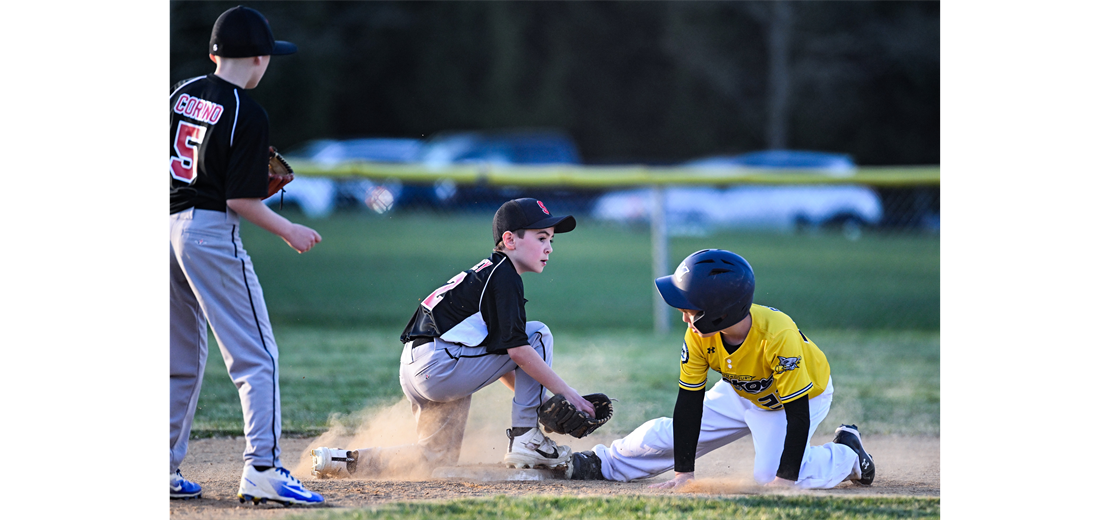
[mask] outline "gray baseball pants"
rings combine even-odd
[[[200,392],[208,350],[206,325],[210,325],[231,378],[238,390],[243,412],[246,443],[244,458],[248,465],[279,466],[281,422],[278,380],[278,353],[262,292],[250,258],[242,246],[239,234],[239,216],[229,209],[225,212],[189,209],[170,216],[170,473],[176,472],[186,454],[190,432]]]
[[[538,427],[538,409],[546,396],[546,389],[513,362],[510,356],[490,354],[482,347],[470,347],[437,339],[412,349],[411,343],[405,345],[401,355],[400,380],[403,391],[408,398],[417,421],[417,440],[415,446],[429,468],[456,464],[459,457],[472,394],[497,381],[508,372],[515,370],[514,395],[510,427]],[[553,359],[553,337],[547,326],[539,321],[528,321],[526,327],[529,343],[550,367]],[[388,458],[390,453],[412,451],[413,446],[381,450],[382,458]],[[383,467],[389,467],[389,461],[375,461]]]

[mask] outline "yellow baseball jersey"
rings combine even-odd
[[[696,335],[688,328],[683,342],[681,357],[680,388],[695,391],[705,388],[709,369],[720,373],[739,395],[765,410],[779,410],[784,404],[804,396],[816,397],[824,391],[829,380],[830,368],[825,355],[811,340],[804,335],[789,316],[774,308],[753,304],[751,308],[752,326],[743,343],[730,355],[724,347],[720,333],[705,339]]]

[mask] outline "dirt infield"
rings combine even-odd
[[[499,495],[552,495],[597,496],[674,493],[649,489],[650,483],[668,479],[674,474],[668,473],[650,480],[627,483],[596,481],[552,481],[472,482],[452,480],[368,480],[358,479],[318,480],[308,476],[309,450],[330,439],[284,437],[282,441],[284,463],[311,489],[325,495],[329,508],[358,508],[393,502],[489,497]],[[264,505],[240,504],[236,495],[243,462],[244,438],[238,437],[193,440],[181,471],[185,477],[203,486],[204,498],[189,500],[170,500],[170,516],[180,519],[204,519],[277,518],[292,512],[304,512],[304,508],[268,504]],[[940,496],[940,441],[937,437],[865,436],[865,445],[875,458],[877,476],[871,488],[844,483],[833,489],[805,493],[843,495]],[[678,495],[698,496],[742,495],[792,492],[758,487],[751,478],[753,453],[750,438],[741,440],[699,459],[697,468],[698,480]],[[494,435],[485,435],[488,442],[465,451],[460,464],[491,464],[500,460],[508,442]],[[559,443],[568,443],[576,452],[588,449],[598,442],[608,444],[613,438],[595,435],[587,439],[558,438]],[[814,445],[831,440],[814,438]]]

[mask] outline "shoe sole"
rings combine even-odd
[[[327,448],[317,448],[312,451],[313,469],[313,474],[314,476],[322,471],[321,464],[321,459],[325,459],[324,450],[327,450]]]
[[[864,486],[870,486],[874,479],[874,463],[873,458],[862,446],[862,438],[857,429],[839,427],[833,432],[837,435],[843,432],[844,433],[853,436],[870,463],[869,476],[865,477],[861,475],[861,479],[852,479],[853,483]],[[861,466],[861,473],[864,471]],[[850,446],[846,444],[840,443],[846,446]]]
[[[329,448],[323,447],[313,449],[312,454],[313,465],[311,475],[317,479],[329,479],[342,478],[344,469],[338,469],[333,472],[326,472],[321,468],[330,462],[334,462],[330,457]]]
[[[170,497],[172,499],[188,499],[201,498],[203,493],[199,492],[194,494],[171,494]]]
[[[511,462],[506,460],[505,463],[506,467],[514,469],[540,469],[561,470],[565,470],[569,469],[569,462],[564,462],[552,465],[548,463]]]
[[[542,459],[538,460],[530,457],[524,458],[525,457],[518,458],[511,455],[505,458],[503,462],[508,468],[525,469],[567,469],[570,461],[570,456],[560,459]]]
[[[238,494],[238,496],[240,503],[244,503],[249,500],[256,506],[260,504],[265,504],[269,502],[273,502],[281,504],[287,507],[294,505],[322,505],[324,501],[316,502],[310,502],[284,498],[279,498],[257,497],[245,494]]]

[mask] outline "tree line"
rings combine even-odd
[[[586,162],[671,163],[706,155],[740,153],[774,147],[849,153],[862,165],[940,164],[940,2],[927,1],[842,1],[744,2],[621,1],[435,2],[284,1],[247,3],[267,16],[277,38],[298,44],[297,54],[274,58],[262,84],[251,93],[271,114],[271,141],[282,149],[316,137],[427,137],[442,131],[517,128],[552,128],[566,131],[578,144]],[[214,70],[205,51],[213,21],[238,2],[172,1],[170,7],[170,83]]]

